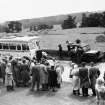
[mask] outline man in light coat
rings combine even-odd
[[[45,91],[46,89],[46,87],[48,83],[48,74],[46,66],[44,64],[40,64],[40,83],[42,86],[42,90]]]
[[[73,82],[73,94],[75,95],[79,95],[80,93],[80,84],[79,71],[78,64],[77,66],[75,63],[74,68],[71,73],[73,77],[72,76]]]
[[[59,64],[61,63],[59,62],[58,61],[55,67],[55,68],[57,75],[57,84],[58,86],[56,87],[60,88],[61,87],[62,79],[62,75],[64,71],[64,69],[63,65]]]

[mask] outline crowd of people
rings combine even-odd
[[[97,105],[105,105],[105,77],[105,73],[103,73],[104,75],[102,75],[98,67],[97,68],[93,62],[90,63],[90,68],[88,68],[86,67],[86,63],[84,62],[82,62],[81,65],[78,66],[77,64],[73,63],[71,65],[72,69],[71,67],[70,78],[72,78],[73,82],[73,94],[76,95],[80,96],[81,95],[85,97],[89,96],[89,93],[91,92],[87,91],[91,89],[93,94],[92,95],[92,96],[96,96],[97,101]],[[82,91],[82,92],[80,91],[81,89]]]
[[[7,87],[7,91],[9,91],[14,90],[15,86],[18,87],[29,87],[29,85],[31,89],[29,90],[34,91],[35,88],[37,91],[41,90],[45,91],[49,90],[56,91],[56,88],[60,88],[61,87],[62,79],[62,74],[64,70],[64,67],[59,63],[61,62],[54,60],[56,59],[47,60],[46,58],[42,58],[41,61],[39,61],[34,57],[33,59],[19,58],[14,58],[11,56],[10,55],[9,59],[5,58],[2,59],[0,63],[0,70],[2,75],[1,76],[3,80],[3,84]]]
[[[30,91],[35,91],[33,90],[40,91],[46,91],[50,90],[54,92],[55,92],[57,88],[61,88],[62,84],[62,75],[64,71],[64,68],[62,64],[58,61],[52,58],[53,59],[47,59],[47,57],[43,57],[40,59],[36,59],[34,56],[32,59],[28,59],[24,57],[20,58],[15,58],[11,56],[8,59],[5,57],[1,59],[0,66],[1,75],[3,82],[3,83],[6,87],[7,91],[10,91],[15,89],[15,87],[30,87]],[[99,68],[97,68],[93,62],[90,63],[90,67],[88,69],[85,62],[83,62],[80,64],[72,63],[71,61],[70,66],[71,67],[70,74],[70,78],[72,78],[73,82],[73,94],[76,95],[80,96],[81,95],[85,97],[89,96],[89,91],[87,90],[91,89],[93,94],[92,95],[97,97],[97,105],[105,105],[105,72],[103,76],[99,74],[101,74]],[[81,89],[82,91],[82,92],[80,91]]]

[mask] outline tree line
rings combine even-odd
[[[105,12],[101,12],[103,13],[91,13],[87,16],[84,12],[82,15],[82,19],[81,22],[80,27],[105,27]],[[62,23],[62,28],[64,29],[75,28],[77,25],[76,20],[75,22],[76,17],[74,17],[70,15],[69,15],[67,19],[63,21],[65,22]]]
[[[105,12],[100,12],[102,13],[91,13],[88,15],[84,13],[82,14],[82,18],[80,23],[80,27],[105,27]],[[11,21],[6,25],[8,26],[4,26],[0,25],[0,32],[8,32],[6,33],[12,32],[10,33],[18,32],[22,31],[22,23],[18,21]],[[67,19],[64,20],[61,25],[62,29],[68,29],[77,27],[76,18],[76,17],[69,15],[68,14]],[[53,27],[53,25],[41,24],[37,25],[30,25],[29,29],[31,30],[29,31],[35,31],[48,29],[52,29]]]
[[[36,25],[30,26],[30,31],[35,31],[48,29],[52,29],[54,27],[52,25],[42,24],[38,24],[40,25]]]

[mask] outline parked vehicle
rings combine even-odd
[[[71,44],[71,52],[72,54],[71,55],[73,55],[73,57],[76,57],[77,54],[77,51],[78,49],[81,49],[81,51],[82,53],[81,53],[82,55],[81,55],[81,62],[90,62],[93,61],[93,62],[98,62],[98,61],[101,61],[102,59],[104,59],[104,52],[101,51],[97,51],[97,50],[91,50],[90,46],[88,44],[81,43],[81,44]],[[73,55],[74,54],[74,55]]]
[[[32,57],[36,55],[36,51],[40,49],[38,38],[40,37],[36,36],[22,36],[18,37],[14,36],[9,36],[11,37],[2,37],[0,40],[0,56],[3,57],[1,56],[6,56],[7,57],[8,56],[21,57],[25,56],[30,57]]]

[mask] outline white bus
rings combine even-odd
[[[14,36],[9,36],[11,37],[5,37],[0,39],[0,56],[3,57],[4,56],[9,57],[7,56],[20,57],[27,56],[32,58],[32,57],[36,55],[36,53],[34,53],[40,49],[38,38],[40,37],[36,36],[22,36],[18,37]]]

